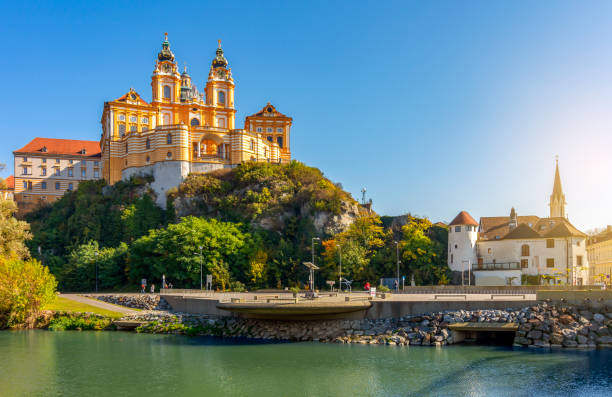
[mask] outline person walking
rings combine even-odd
[[[370,289],[370,283],[366,281],[364,285],[364,289],[365,291],[369,291]]]
[[[155,284],[151,284],[150,292],[153,293],[155,293]]]
[[[143,282],[141,285],[141,293],[145,293],[145,288],[146,286]]]

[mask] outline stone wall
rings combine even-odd
[[[170,310],[171,308],[166,300],[158,295],[152,294],[140,294],[138,295],[87,295],[90,297],[109,303],[122,306],[144,310]]]
[[[450,324],[462,322],[515,323],[519,325],[514,341],[516,346],[528,346],[544,348],[607,348],[612,347],[612,307],[604,304],[586,302],[579,306],[561,303],[553,305],[548,303],[517,309],[491,310],[460,310],[432,313],[416,316],[408,316],[392,319],[332,320],[310,321],[275,321],[234,318],[215,318],[208,315],[184,314],[139,314],[128,319],[153,322],[153,326],[143,327],[144,332],[189,332],[177,326],[183,324],[199,335],[212,335],[226,337],[240,337],[278,340],[368,344],[440,346],[458,342],[449,328]]]

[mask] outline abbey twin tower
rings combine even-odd
[[[236,127],[234,100],[235,88],[232,71],[224,54],[220,41],[209,70],[205,87],[200,91],[185,68],[181,74],[166,34],[161,50],[157,56],[151,80],[152,100],[148,102],[132,89],[116,100],[105,103],[101,120],[102,126],[101,150],[102,176],[111,184],[134,175],[151,175],[155,178],[152,186],[158,196],[158,204],[165,205],[166,193],[169,188],[179,185],[188,174],[194,172],[207,172],[218,169],[233,167],[243,162],[258,161],[281,163],[290,161],[290,131],[293,119],[279,112],[269,103],[257,113],[247,117],[242,129]]]

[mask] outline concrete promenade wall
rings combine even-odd
[[[486,301],[481,301],[373,301],[373,305],[365,314],[365,318],[372,319],[398,318],[413,315],[420,315],[428,313],[439,312],[450,310],[469,310],[473,311],[477,310],[494,309],[519,308],[536,305],[538,301],[532,300],[518,300],[504,301],[490,300]]]
[[[512,300],[508,301],[496,300],[470,301],[461,300],[457,301],[394,301],[376,300],[372,302],[372,307],[365,312],[357,312],[348,314],[342,317],[346,319],[375,319],[398,318],[410,315],[418,315],[449,310],[474,310],[519,308],[536,305],[538,301],[532,300]],[[163,296],[174,311],[225,317],[230,317],[235,315],[227,311],[216,309],[217,299],[170,295]]]

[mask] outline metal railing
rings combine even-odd
[[[488,263],[472,264],[472,271],[480,271],[501,270],[520,270],[521,268],[519,262],[506,262],[504,263]]]

